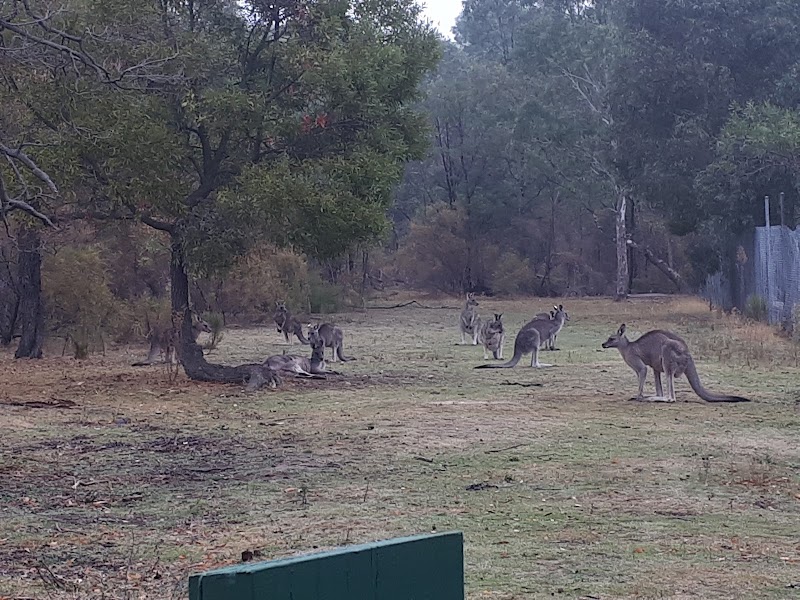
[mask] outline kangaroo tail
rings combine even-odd
[[[699,397],[708,402],[750,402],[751,400],[747,398],[739,396],[723,395],[713,393],[704,388],[701,382],[694,362],[692,358],[688,356],[688,359],[685,371],[686,375],[691,387]]]
[[[310,345],[310,341],[303,335],[302,328],[300,328],[296,331],[296,335],[300,342],[305,345]]]
[[[343,346],[339,345],[336,349],[337,356],[340,361],[344,362],[353,361],[357,359],[354,357],[348,357],[344,355],[343,350]]]
[[[505,363],[499,364],[485,364],[474,367],[475,369],[488,368],[512,368],[516,366],[523,356],[523,352],[515,349],[515,352],[511,360]]]

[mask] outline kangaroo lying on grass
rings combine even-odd
[[[611,336],[602,344],[602,348],[617,348],[625,361],[637,374],[639,384],[636,400],[643,400],[643,390],[648,366],[654,371],[656,396],[647,398],[648,400],[673,402],[676,400],[674,390],[674,377],[685,374],[691,387],[698,396],[708,402],[750,402],[748,398],[737,396],[715,394],[705,389],[701,382],[686,342],[674,333],[664,330],[654,330],[647,332],[634,341],[629,341],[625,334],[626,325],[622,324],[616,334]],[[661,372],[666,373],[668,380],[668,396],[664,398],[661,380]]]
[[[178,364],[179,360],[177,349],[177,343],[178,333],[175,326],[168,326],[157,324],[151,326],[148,321],[149,330],[146,338],[150,343],[150,347],[146,360],[132,363],[132,366],[147,366],[160,363]],[[192,324],[192,341],[196,342],[200,333],[212,333],[212,329],[205,320],[193,315]],[[157,360],[160,356],[162,360]]]
[[[336,362],[337,358],[343,362],[354,360],[356,359],[352,357],[348,357],[343,354],[343,333],[341,329],[329,323],[322,323],[324,324],[313,326],[309,325],[308,339],[312,346],[319,342],[325,347],[332,349],[332,362]]]
[[[488,364],[476,366],[475,368],[513,368],[520,360],[524,354],[531,353],[531,367],[539,368],[552,366],[552,365],[539,362],[538,356],[540,347],[544,340],[550,339],[554,333],[560,330],[567,317],[567,313],[562,307],[558,308],[553,320],[534,319],[525,325],[516,336],[514,346],[514,355],[510,361],[498,365]]]
[[[268,357],[263,363],[263,366],[276,373],[292,373],[299,377],[318,378],[325,378],[325,375],[332,374],[338,375],[339,373],[327,370],[324,355],[324,345],[320,339],[316,339],[311,343],[312,351],[310,359],[305,357],[294,355],[276,355]]]
[[[481,321],[475,308],[478,304],[474,297],[474,293],[467,293],[465,306],[460,315],[459,326],[461,337],[461,345],[466,344],[465,336],[469,336],[472,340],[472,345],[477,345],[478,341],[479,331],[481,327]]]
[[[293,336],[296,336],[302,344],[309,345],[309,341],[304,337],[301,323],[294,317],[288,309],[284,301],[278,301],[276,304],[276,310],[273,319],[276,324],[278,333],[283,333],[285,339],[288,343],[293,344]]]
[[[488,321],[481,326],[479,334],[479,340],[484,347],[484,360],[488,359],[488,354],[490,351],[495,359],[503,359],[503,347],[505,339],[504,327],[502,321],[502,314],[494,313],[494,321]]]

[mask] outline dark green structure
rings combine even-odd
[[[463,537],[461,532],[448,533],[401,538],[361,545],[345,547],[327,552],[267,562],[235,566],[191,576],[189,582],[190,600],[464,600],[463,567]]]

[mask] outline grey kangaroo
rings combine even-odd
[[[502,321],[502,314],[494,313],[494,320],[485,322],[480,329],[479,340],[484,347],[484,360],[488,359],[488,352],[491,352],[495,359],[503,359],[503,349],[505,338],[504,327]]]
[[[355,358],[345,356],[343,352],[343,333],[341,329],[329,323],[322,323],[324,324],[313,326],[309,326],[308,339],[313,346],[318,340],[322,343],[323,348],[327,347],[332,349],[332,362],[336,362],[337,358],[343,362],[355,360]]]
[[[311,358],[294,355],[276,355],[268,357],[262,364],[274,372],[293,373],[297,376],[315,378],[329,374],[340,374],[334,371],[327,371],[324,355],[324,345],[320,339],[316,339],[315,341],[310,343],[312,350]]]
[[[177,364],[179,360],[176,345],[177,337],[177,333],[174,326],[154,325],[150,325],[148,320],[148,329],[147,339],[150,344],[149,352],[145,360],[132,363],[132,366],[148,366],[161,362],[173,364]],[[193,314],[192,323],[192,341],[196,342],[200,333],[212,333],[212,329],[206,321]],[[157,360],[160,356],[164,357],[162,361]]]
[[[478,304],[474,297],[474,293],[467,293],[465,306],[460,315],[459,327],[461,336],[461,345],[466,344],[465,335],[468,335],[472,340],[472,345],[477,345],[479,333],[481,325],[480,319],[475,308]]]
[[[499,365],[491,364],[479,365],[474,368],[512,368],[517,365],[524,354],[531,353],[531,367],[539,368],[548,367],[552,365],[539,362],[539,350],[543,340],[549,339],[555,331],[562,327],[567,314],[562,308],[557,311],[555,316],[552,320],[534,319],[525,325],[516,336],[514,346],[514,354],[511,360]]]
[[[545,349],[552,351],[556,351],[560,350],[554,346],[558,335],[563,327],[565,322],[570,320],[569,315],[564,309],[562,305],[554,306],[554,310],[549,313],[538,313],[534,319],[548,319],[556,325],[553,329],[548,337],[542,339],[542,344]],[[564,318],[559,322],[555,322],[556,316],[558,313],[564,313]]]
[[[273,319],[276,324],[278,333],[283,333],[286,341],[293,345],[293,336],[296,336],[302,344],[309,345],[309,341],[304,336],[301,323],[294,317],[288,309],[284,301],[278,301],[276,304],[276,310]]]
[[[624,360],[637,374],[639,384],[636,400],[642,400],[648,366],[654,373],[656,396],[647,399],[658,401],[675,402],[674,378],[683,374],[687,376],[690,386],[699,397],[708,402],[747,402],[751,400],[743,397],[716,394],[704,389],[686,343],[682,338],[667,330],[654,330],[647,332],[634,341],[630,341],[625,334],[627,325],[622,324],[615,335],[610,336],[602,345],[603,348],[617,348]],[[661,377],[661,373],[666,373],[668,380],[668,396],[664,398]]]

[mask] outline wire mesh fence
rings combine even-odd
[[[767,319],[768,323],[784,325],[787,329],[793,329],[793,316],[796,306],[800,305],[800,229],[793,230],[785,226],[758,227],[750,234],[741,237],[735,247],[735,254],[727,269],[708,277],[702,291],[704,297],[714,304],[729,310],[735,307],[749,316]]]

